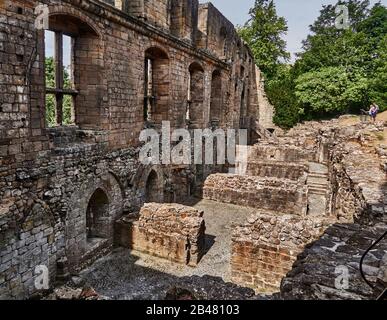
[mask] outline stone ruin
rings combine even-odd
[[[118,222],[118,228],[117,233],[119,234],[118,245],[170,260],[176,262],[189,265],[194,267],[198,264],[205,250],[205,223],[203,217],[203,213],[193,208],[177,204],[167,204],[147,203],[141,208],[139,218],[135,220],[125,217]]]
[[[198,0],[145,1],[117,0],[2,0],[0,8],[0,299],[23,299],[32,297],[39,291],[34,284],[39,267],[47,267],[51,290],[58,279],[63,282],[71,274],[76,274],[110,252],[117,244],[173,261],[199,268],[206,254],[204,228],[206,212],[177,204],[198,196],[216,203],[220,213],[224,203],[252,210],[252,216],[239,226],[227,226],[232,230],[230,267],[232,285],[206,276],[187,277],[184,283],[190,283],[207,298],[252,298],[251,291],[239,286],[251,287],[257,293],[278,293],[282,299],[370,299],[381,290],[366,285],[359,273],[359,259],[369,246],[386,228],[386,185],[385,180],[387,152],[384,123],[372,124],[353,122],[351,118],[302,124],[285,133],[272,125],[273,109],[263,92],[263,80],[249,48],[238,36],[233,25],[211,3],[199,4]],[[137,160],[142,145],[138,138],[144,127],[159,131],[163,121],[169,121],[172,129],[246,129],[248,133],[247,162],[222,165],[144,165]],[[371,283],[384,287],[386,282],[386,245],[384,241],[365,258],[364,271]],[[56,65],[55,84],[46,84],[45,67],[50,45],[58,48],[53,58]],[[337,267],[346,268],[351,279],[349,287],[344,290],[336,289]],[[37,6],[45,6],[49,13],[47,18],[48,30],[37,28]],[[71,85],[65,89],[61,71],[65,53],[70,61]],[[49,100],[55,101],[54,120],[46,107]],[[95,296],[92,289],[78,291],[77,295]],[[74,296],[71,291],[63,290],[66,296]],[[71,43],[71,51],[63,44]],[[73,102],[65,106],[64,100]]]

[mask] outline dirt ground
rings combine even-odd
[[[211,295],[211,290],[224,290],[223,295],[227,296],[228,289],[233,295],[239,291],[231,288],[236,286],[229,284],[230,276],[231,241],[233,225],[243,223],[254,210],[233,205],[219,203],[207,200],[201,200],[192,206],[204,211],[206,226],[206,253],[196,268],[185,266],[137,252],[121,248],[117,249],[111,254],[99,260],[89,268],[82,272],[81,276],[102,295],[114,299],[163,299],[167,291],[174,286],[183,286],[194,283],[196,288],[208,286],[216,282],[217,286],[203,290]],[[213,292],[212,297],[216,297],[219,293]]]

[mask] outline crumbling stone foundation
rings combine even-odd
[[[277,292],[280,287],[281,281],[285,274],[290,271],[294,262],[297,259],[297,255],[302,252],[306,244],[310,243],[320,235],[324,229],[322,221],[317,219],[308,219],[302,218],[292,215],[284,215],[276,216],[266,213],[258,213],[252,215],[245,224],[236,228],[233,233],[232,254],[231,266],[232,270],[232,278],[234,282],[249,286],[260,292]]]
[[[138,221],[122,219],[117,225],[119,237],[119,244],[126,247],[155,256],[168,259],[172,261],[193,266],[197,265],[204,253],[205,245],[205,223],[203,217],[203,213],[191,207],[175,204],[165,204],[147,203],[142,207]]]
[[[246,176],[226,174],[215,174],[208,177],[204,186],[203,195],[205,199],[234,204],[260,209],[268,210],[285,213],[299,215],[306,215],[306,194],[307,188],[290,180],[270,178],[263,179],[259,177],[251,176]]]

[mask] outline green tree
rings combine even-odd
[[[341,66],[357,64],[364,64],[369,58],[369,53],[366,47],[368,40],[366,35],[357,32],[362,22],[367,17],[369,2],[368,0],[346,0],[344,1],[339,1],[334,5],[327,5],[320,11],[320,15],[310,27],[311,33],[303,43],[303,52],[299,53],[296,65],[297,72],[300,74],[324,67],[333,66]],[[348,7],[349,15],[349,29],[338,29],[335,24],[338,15],[335,11],[338,5],[344,5]]]
[[[381,42],[379,50],[378,57],[375,62],[375,68],[374,72],[370,75],[369,79],[369,83],[368,85],[370,90],[369,95],[369,100],[378,104],[382,111],[387,110],[387,34]]]
[[[335,116],[345,112],[354,111],[353,108],[357,108],[356,112],[367,103],[368,81],[361,73],[350,73],[343,67],[326,67],[318,70],[306,73],[298,77],[296,81],[296,96],[303,105],[305,114],[311,115],[315,118],[330,116]]]
[[[249,12],[250,18],[243,27],[238,27],[238,32],[242,39],[248,44],[252,51],[257,64],[264,74],[267,79],[275,76],[277,72],[277,69],[280,64],[289,60],[290,55],[286,50],[286,42],[282,37],[288,30],[286,19],[277,15],[276,7],[273,0],[256,0],[254,5]]]
[[[57,125],[56,120],[56,102],[55,95],[51,94],[46,94],[46,122],[49,127],[53,127]],[[45,61],[46,67],[45,66],[46,86],[48,88],[56,88],[55,79],[55,63],[53,57],[47,57]],[[73,124],[72,118],[73,108],[73,104],[72,97],[66,94],[63,98],[63,125],[69,125]],[[66,68],[63,69],[64,83],[64,88],[71,88],[71,80],[68,72]]]
[[[294,67],[294,71],[296,82],[296,95],[304,111],[303,119],[307,119],[325,116],[335,116],[344,112],[353,112],[358,113],[360,108],[367,108],[371,100],[378,102],[382,109],[385,109],[386,97],[385,57],[383,53],[386,49],[382,48],[387,30],[387,8],[377,3],[372,9],[368,11],[369,1],[348,0],[337,2],[348,6],[350,15],[350,28],[346,30],[340,30],[335,27],[336,14],[335,9],[337,5],[324,6],[319,17],[311,27],[311,33],[304,43],[302,52]]]
[[[46,94],[46,122],[49,127],[52,127],[56,125],[56,117],[55,96],[51,94]],[[45,61],[45,65],[46,87],[48,88],[55,88],[55,65],[54,60],[52,57],[48,57]]]
[[[276,77],[266,81],[265,89],[269,100],[275,107],[274,123],[279,126],[287,129],[292,127],[298,123],[302,115],[300,105],[295,94],[295,86],[293,69],[291,65],[279,65]]]

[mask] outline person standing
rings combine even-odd
[[[376,118],[379,111],[379,106],[375,103],[374,102],[371,106],[370,111],[369,109],[369,114],[373,120],[373,122],[376,122]]]

